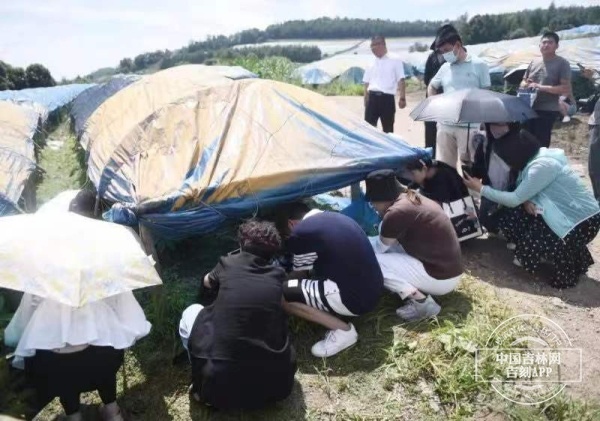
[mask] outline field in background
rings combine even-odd
[[[323,55],[329,56],[343,52],[370,53],[369,39],[341,39],[339,40],[286,40],[274,41],[258,44],[250,44],[235,46],[236,49],[248,47],[267,46],[317,46],[321,51]],[[387,38],[386,42],[389,51],[397,52],[404,51],[408,51],[409,47],[416,43],[424,43],[428,45],[432,42],[432,37],[407,37],[405,38]]]

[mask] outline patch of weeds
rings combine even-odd
[[[30,391],[24,389],[24,377],[11,375],[8,361],[3,356],[0,360],[0,414],[9,415],[16,417],[22,418],[33,415],[28,402],[32,397]],[[3,417],[0,415],[0,419]]]
[[[431,386],[440,403],[451,417],[455,419],[471,416],[475,411],[482,394],[489,393],[490,385],[475,378],[475,352],[478,347],[483,347],[493,330],[510,314],[508,308],[501,304],[487,288],[477,284],[473,278],[464,275],[461,286],[457,291],[440,300],[443,310],[439,318],[427,323],[407,324],[396,330],[392,345],[388,350],[388,362],[387,369],[389,378],[399,380],[405,385],[423,381]],[[494,361],[486,361],[481,368],[487,374],[492,374],[499,370]],[[417,392],[423,394],[422,389]]]
[[[67,131],[68,123],[65,121],[60,125],[55,133],[51,134],[49,140],[53,139],[63,141],[63,145],[57,149],[53,149],[47,145],[44,149],[40,151],[40,156],[38,161],[39,165],[44,171],[38,180],[37,191],[37,197],[38,205],[43,204],[64,190],[75,189],[81,188],[86,182],[86,170],[84,162],[82,158],[83,151],[76,138]]]
[[[149,337],[141,344],[142,348],[153,353],[158,348],[170,348],[174,354],[178,348],[180,341],[177,329],[178,322],[184,309],[195,301],[198,290],[192,282],[187,282],[179,276],[175,270],[171,269],[167,269],[162,275],[163,285],[149,290],[136,293],[138,299],[144,308],[146,316],[152,324],[152,329]]]
[[[513,421],[595,421],[600,419],[600,405],[594,404],[571,398],[562,394],[546,402],[532,407],[512,404],[498,411],[502,413],[509,419]]]

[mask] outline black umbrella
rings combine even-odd
[[[523,65],[515,68],[509,71],[509,72],[504,75],[504,80],[510,84],[514,85],[518,85],[523,79],[525,73],[528,67],[528,65]]]
[[[465,89],[429,97],[416,106],[410,114],[414,120],[425,121],[433,121],[451,124],[468,123],[500,123],[520,121],[536,118],[536,114],[527,103],[518,97],[483,89]]]

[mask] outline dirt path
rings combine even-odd
[[[583,371],[582,382],[567,386],[567,390],[577,397],[600,402],[600,354],[600,236],[592,243],[591,250],[597,263],[591,267],[586,277],[574,288],[566,290],[557,290],[546,285],[542,280],[534,278],[512,264],[512,255],[501,240],[483,238],[464,245],[463,250],[467,267],[471,274],[493,286],[501,300],[510,303],[517,313],[542,315],[551,319],[563,328],[572,341],[572,347],[581,348],[583,357],[582,366]],[[587,169],[587,116],[578,116],[568,124],[558,125],[553,135],[553,146],[563,148],[570,159],[572,165],[581,175],[588,184]],[[407,109],[397,111],[394,131],[412,145],[422,147],[424,143],[424,126],[422,122],[415,122],[409,116],[410,111],[424,98],[424,91],[407,95]],[[331,97],[339,104],[358,114],[363,114],[362,97]],[[568,369],[577,369],[571,361],[567,366]]]

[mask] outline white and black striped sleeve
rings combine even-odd
[[[316,252],[310,252],[312,253],[300,254],[294,254],[293,259],[293,263],[294,271],[305,271],[312,270],[314,262],[317,260],[318,256]]]

